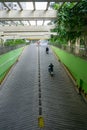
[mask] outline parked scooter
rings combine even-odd
[[[48,65],[48,70],[52,78],[54,75],[53,68],[54,66],[51,62],[49,66]]]

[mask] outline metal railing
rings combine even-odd
[[[12,50],[14,50],[21,47],[25,46],[25,44],[21,44],[23,45],[11,46],[0,46],[0,55],[8,52]]]
[[[72,47],[67,45],[63,45],[59,44],[60,45],[53,45],[61,49],[73,54],[82,58],[87,59],[87,49],[84,47],[72,46]]]

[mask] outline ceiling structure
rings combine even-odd
[[[17,11],[13,10],[9,11],[3,10],[5,11],[0,11],[0,20],[4,20],[7,21],[12,20],[10,21],[22,20],[26,21],[27,20],[51,20],[56,18],[56,11],[54,10],[50,10],[46,11],[42,10],[34,10],[36,11],[28,10],[22,10],[24,11],[16,10]]]
[[[78,2],[82,0],[80,0],[0,0],[0,2]]]
[[[63,4],[66,2],[75,2],[76,4],[82,0],[0,0],[1,5],[2,9],[0,9],[0,37],[5,39],[12,38],[21,38],[38,39],[48,39],[52,33],[50,33],[50,29],[54,28],[55,26],[49,24],[53,24],[50,21],[54,20],[56,17],[56,11],[50,8],[49,9],[51,2],[61,3],[60,4],[60,8],[62,8]],[[32,2],[32,10],[31,7],[26,8],[25,5],[27,1],[28,7]],[[37,6],[38,3],[41,4],[39,8]],[[43,10],[44,3],[45,1],[45,7]],[[46,24],[47,20],[49,25]],[[56,35],[54,32],[53,35]],[[34,25],[32,24],[34,21]],[[12,4],[15,3],[14,5]]]

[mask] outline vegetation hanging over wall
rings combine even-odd
[[[61,8],[59,4],[53,4],[52,6],[56,11],[57,9],[57,17],[55,22],[56,24],[56,28],[53,30],[51,31],[57,32],[58,35],[56,36],[52,36],[50,40],[52,42],[54,42],[58,44],[58,43],[62,44],[66,44],[70,41],[72,44],[75,43],[75,42],[77,38],[81,38],[82,39],[84,35],[85,37],[86,32],[87,31],[83,29],[86,25],[87,9],[87,0],[82,0],[82,1],[76,4],[77,3],[72,3],[68,2],[64,3],[64,4]]]
[[[8,40],[4,43],[6,47],[7,46],[16,46],[21,44],[25,44],[26,43],[25,39],[10,39]]]

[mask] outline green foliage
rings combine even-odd
[[[55,3],[54,3],[50,6],[56,10],[60,8],[60,5]]]
[[[15,46],[21,44],[25,44],[26,43],[24,39],[10,39],[5,42],[5,46]]]
[[[59,4],[55,4],[54,3],[53,8],[57,10],[56,26],[57,27],[53,30],[56,31],[58,34],[57,41],[60,41],[58,42],[63,43],[63,41],[65,45],[68,41],[71,41],[71,43],[75,43],[75,40],[80,37],[83,33],[82,29],[86,24],[84,17],[87,15],[87,0],[83,0],[77,4],[76,3],[72,3],[68,2],[63,5],[62,8],[59,9],[60,5]]]

